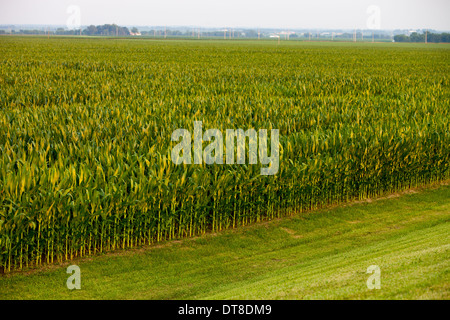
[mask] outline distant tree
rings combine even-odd
[[[448,43],[450,43],[450,33],[442,33],[441,36],[441,42]]]
[[[137,33],[140,31],[135,27],[134,26],[131,30],[132,33]]]
[[[437,34],[429,33],[427,35],[427,42],[433,42],[437,43],[441,42],[441,34]]]
[[[112,36],[116,35],[121,36],[125,36],[130,34],[128,28],[119,26],[114,24],[107,24],[103,25],[99,25],[97,26],[91,25],[84,29],[83,34],[88,35],[97,35]]]
[[[408,36],[401,34],[403,35],[395,35],[394,37],[394,41],[397,42],[410,42],[410,38]]]
[[[351,33],[343,33],[340,37],[348,39],[346,38],[352,38],[355,36]]]
[[[88,26],[85,30],[85,34],[90,35],[96,35],[98,31],[96,27],[93,25]]]
[[[411,42],[425,42],[425,34],[420,34],[416,32],[415,32],[411,34],[410,37],[409,36]]]
[[[246,37],[251,38],[257,38],[258,36],[258,32],[254,30],[248,30],[245,32],[246,36]]]
[[[420,34],[415,32],[410,35],[411,36],[402,35],[398,35],[394,36],[394,40],[397,42],[425,42],[425,36],[427,36],[427,42],[439,43],[444,42],[450,42],[450,34],[448,33],[444,33],[440,34],[436,33],[431,33],[431,32]]]

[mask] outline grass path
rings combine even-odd
[[[450,185],[442,186],[369,202],[364,202],[307,213],[215,234],[133,250],[106,254],[74,261],[81,269],[81,290],[68,290],[65,284],[68,276],[66,272],[67,263],[24,272],[0,276],[0,299],[450,299]],[[381,290],[368,290],[366,283],[369,276],[366,271],[370,265],[378,265],[381,270]]]

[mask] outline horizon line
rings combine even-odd
[[[234,29],[259,30],[329,30],[338,30],[342,31],[347,30],[359,30],[377,32],[402,30],[428,30],[450,32],[448,29],[441,29],[417,27],[390,28],[382,29],[359,28],[341,27],[325,28],[327,27],[262,27],[254,26],[250,27],[246,26],[210,26],[188,25],[146,25],[124,24],[119,24],[112,22],[111,23],[95,24],[81,24],[80,27],[87,27],[93,25],[97,26],[102,25],[114,25],[127,27],[146,28],[193,28],[212,29],[212,30],[225,28]],[[10,23],[6,24],[0,24],[0,28],[4,27],[27,26],[56,27],[65,27],[65,29],[72,30],[64,24],[53,24],[31,23],[22,24],[20,23]],[[71,28],[76,30],[77,28]]]

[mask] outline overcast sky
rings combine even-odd
[[[450,0],[296,0],[188,0],[165,0],[161,1],[143,0],[0,0],[0,24],[23,24],[66,25],[68,21],[74,22],[78,16],[81,25],[115,23],[120,25],[137,26],[185,26],[218,27],[321,28],[367,29],[371,25],[379,26],[380,29],[403,29],[428,28],[440,30],[450,30]],[[73,10],[72,4],[79,8],[79,15],[76,13],[78,9]]]

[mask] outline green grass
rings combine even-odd
[[[68,290],[65,285],[67,277],[66,270],[68,263],[0,276],[0,299],[450,299],[450,293],[450,222],[450,185],[444,185],[437,188],[406,193],[398,197],[390,197],[306,213],[296,214],[291,217],[185,240],[168,242],[156,246],[127,251],[120,251],[74,261],[81,269],[81,290]],[[365,284],[369,276],[366,271],[370,265],[378,265],[381,270],[381,290],[369,290]]]

